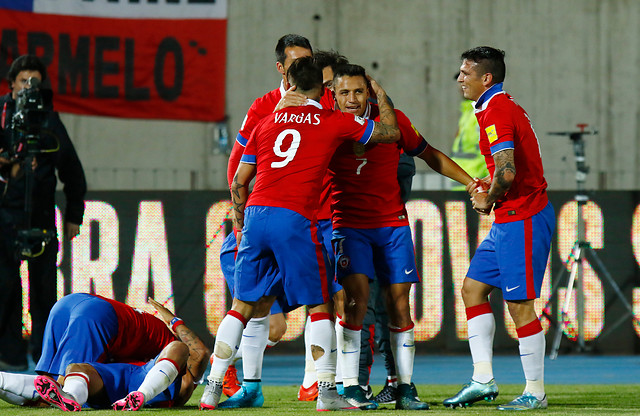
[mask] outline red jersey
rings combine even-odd
[[[529,117],[522,107],[515,102],[512,97],[502,90],[502,83],[493,86],[485,92],[475,104],[475,112],[480,128],[480,135],[479,144],[481,152],[485,157],[486,164],[492,179],[495,171],[494,154],[504,149],[514,149],[514,159],[516,175],[511,187],[503,197],[494,204],[495,223],[502,223],[516,221],[528,218],[536,214],[546,206],[548,201],[546,190],[547,184],[543,174],[543,169],[538,139],[532,127]]]
[[[168,328],[164,321],[146,312],[135,309],[123,303],[96,295],[111,304],[116,314],[118,321],[118,336],[111,341],[107,348],[109,357],[116,362],[146,362],[156,357],[162,349],[176,338]]]
[[[408,225],[407,212],[401,197],[400,187],[397,177],[399,159],[402,149],[410,156],[416,156],[422,153],[428,145],[426,141],[413,126],[409,119],[400,110],[395,110],[402,138],[397,142],[388,144],[372,143],[365,145],[344,143],[339,147],[331,161],[329,169],[332,183],[331,204],[333,215],[333,227],[368,228],[376,228]],[[379,110],[377,105],[368,104],[364,117],[379,121]]]
[[[324,110],[317,102],[309,100],[306,106],[285,108],[262,120],[251,134],[241,161],[245,163],[256,164],[256,181],[247,206],[255,205],[280,207],[292,210],[312,221],[316,219],[323,180],[330,160],[337,147],[345,140],[350,140],[365,144],[370,140],[374,127],[374,122],[349,114]]]
[[[230,188],[232,183],[245,146],[253,130],[262,119],[273,112],[278,103],[286,91],[282,81],[279,88],[271,91],[254,101],[248,111],[244,119],[236,138],[229,158],[227,170],[228,183]],[[326,109],[333,109],[333,98],[329,90],[326,88],[320,103]]]

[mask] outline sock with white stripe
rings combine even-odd
[[[480,305],[466,308],[469,343],[469,347],[471,352],[474,369],[472,379],[481,383],[486,383],[494,379],[492,367],[493,342],[495,331],[495,319],[489,301]]]
[[[405,328],[400,328],[390,327],[390,342],[395,360],[397,374],[398,384],[410,384],[412,377],[415,352],[414,331],[414,325],[412,322],[411,325]]]

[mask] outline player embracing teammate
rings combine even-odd
[[[237,231],[238,253],[236,261],[234,299],[232,310],[225,316],[217,333],[211,372],[201,401],[201,409],[213,409],[217,407],[222,393],[222,382],[229,360],[233,358],[247,321],[252,316],[255,303],[264,297],[273,298],[282,293],[282,289],[274,290],[279,282],[290,304],[308,305],[311,318],[311,340],[319,387],[317,410],[336,410],[354,408],[337,394],[335,386],[335,370],[336,350],[333,312],[327,305],[329,298],[327,275],[329,269],[321,236],[316,225],[322,181],[332,155],[342,141],[351,141],[365,144],[370,141],[393,142],[399,138],[396,118],[387,101],[386,94],[377,84],[372,83],[381,107],[381,122],[375,122],[351,115],[322,109],[318,102],[323,94],[322,71],[308,56],[292,62],[287,75],[287,82],[309,98],[306,105],[284,109],[264,118],[256,127],[250,136],[232,185],[232,196],[234,207],[234,227]],[[277,264],[280,274],[278,279],[265,278],[258,268],[264,258]],[[249,199],[248,185],[255,175],[256,182]],[[291,256],[291,247],[296,247],[296,256]]]

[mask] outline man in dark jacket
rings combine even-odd
[[[37,106],[32,103],[26,105],[28,116],[22,121],[15,116],[17,112],[25,116],[25,111],[16,107],[17,99],[21,101],[28,89],[39,86],[46,78],[46,67],[35,55],[22,55],[13,62],[6,77],[8,81],[11,92],[0,98],[2,113],[0,139],[0,264],[0,369],[18,371],[27,368],[27,349],[22,336],[22,301],[19,268],[21,260],[27,259],[29,266],[29,309],[33,323],[30,344],[33,360],[37,362],[41,354],[42,337],[49,312],[57,298],[57,261],[58,241],[56,236],[55,209],[56,174],[63,183],[66,200],[66,208],[64,216],[64,236],[69,240],[79,234],[84,210],[84,196],[86,192],[86,182],[82,166],[65,128],[51,103],[51,91],[41,88],[36,100],[43,104],[42,110],[33,109]],[[43,247],[31,238],[26,244],[17,242],[26,230],[45,230],[51,240]],[[25,210],[25,203],[30,197],[32,202]],[[27,186],[27,182],[32,182],[31,190]]]

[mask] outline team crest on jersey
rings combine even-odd
[[[365,119],[359,116],[354,116],[355,121],[359,123],[360,125],[364,125],[366,121]]]
[[[337,262],[338,266],[342,269],[348,269],[350,266],[350,259],[348,256],[344,255],[340,256],[340,257]]]
[[[361,143],[357,142],[354,142],[353,145],[353,151],[356,156],[359,157],[363,156],[365,153],[365,145]]]
[[[498,136],[496,130],[495,125],[492,125],[484,129],[487,135],[489,142],[491,143],[495,142],[498,138]]]

